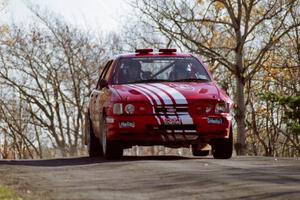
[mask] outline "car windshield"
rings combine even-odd
[[[185,82],[210,81],[209,76],[205,69],[202,65],[196,58],[192,57],[144,57],[140,58],[124,58],[120,59],[114,73],[113,80],[113,84],[127,84],[132,83],[155,82]]]

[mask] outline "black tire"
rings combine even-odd
[[[196,148],[192,148],[193,157],[194,156],[208,156],[209,154],[209,150],[197,150]]]
[[[88,151],[89,157],[99,157],[103,155],[102,148],[102,146],[99,140],[94,134],[91,121],[92,120],[88,119],[89,120],[88,127]]]
[[[233,140],[232,129],[231,127],[229,138],[220,139],[216,139],[213,141],[212,150],[212,154],[215,159],[229,159],[232,157],[233,145]]]
[[[114,142],[107,141],[107,128],[105,123],[104,122],[104,118],[103,116],[100,120],[100,124],[101,132],[100,142],[102,147],[103,157],[106,159],[118,159],[122,158],[123,154],[123,148],[119,145],[116,143],[112,143]]]

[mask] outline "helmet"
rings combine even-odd
[[[140,80],[141,78],[140,73],[141,75],[141,65],[139,61],[133,60],[125,60],[122,65],[121,70],[119,74],[119,83],[128,83],[133,81]]]
[[[190,66],[187,63],[183,62],[176,62],[174,65],[172,73],[173,75],[173,79],[178,79],[180,76],[180,79],[188,78],[192,71]]]
[[[135,70],[140,71],[141,69],[141,65],[139,61],[133,60],[128,60],[124,61],[124,69],[130,71]]]
[[[187,65],[189,64],[181,61],[178,61],[180,62],[176,62],[174,65],[173,70],[175,72],[181,73],[180,72],[184,73],[188,73],[191,72],[191,69],[189,65]]]

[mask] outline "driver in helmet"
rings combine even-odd
[[[122,69],[121,73],[119,75],[119,83],[123,84],[124,83],[128,83],[137,81],[141,80],[141,65],[138,61],[134,61],[130,60],[132,61],[125,62]]]
[[[180,62],[176,62],[174,66],[172,71],[170,75],[170,79],[173,80],[177,80],[186,79],[190,78],[191,70],[189,66],[185,63]]]

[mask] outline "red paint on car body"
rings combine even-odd
[[[228,97],[226,93],[216,84],[207,68],[201,60],[189,54],[176,53],[172,50],[164,53],[161,52],[155,53],[144,51],[133,54],[119,55],[109,61],[103,70],[96,87],[92,92],[87,106],[85,115],[91,126],[94,134],[101,139],[101,125],[100,120],[103,118],[110,118],[106,122],[106,140],[117,142],[124,149],[136,145],[162,145],[178,147],[199,143],[206,143],[210,144],[215,139],[229,138],[230,136],[232,117],[229,111],[233,104],[232,100]],[[189,78],[176,79],[176,72],[181,70]],[[139,70],[136,81],[127,78],[135,73],[136,68]],[[184,70],[180,69],[180,65],[182,65]]]

